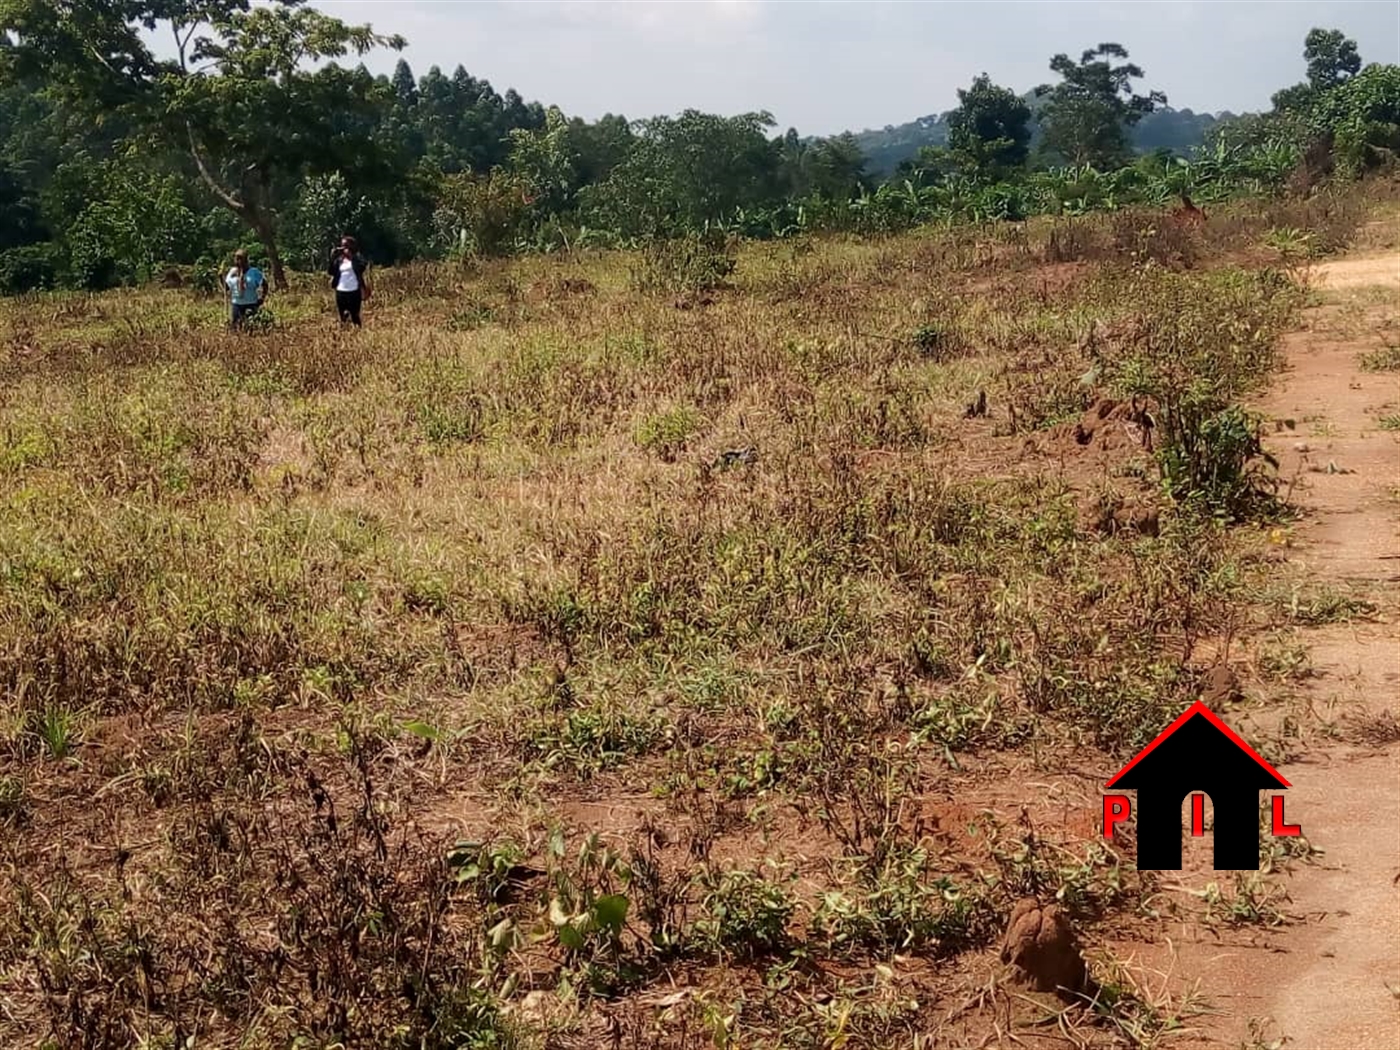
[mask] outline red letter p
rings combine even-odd
[[[1114,824],[1128,819],[1130,815],[1130,800],[1126,795],[1104,795],[1103,802],[1103,834],[1106,839],[1112,839]]]

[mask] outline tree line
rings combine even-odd
[[[636,122],[614,114],[589,122],[492,87],[459,66],[449,77],[436,66],[420,77],[401,59],[391,76],[374,76],[354,61],[377,49],[402,50],[403,38],[345,22],[293,0],[254,6],[247,0],[0,0],[0,292],[52,286],[99,288],[150,280],[174,264],[209,273],[235,247],[250,249],[283,285],[287,269],[318,269],[333,238],[351,229],[376,262],[628,243],[718,229],[760,237],[823,229],[887,230],[936,218],[998,219],[1155,199],[1205,181],[1208,193],[1278,185],[1301,165],[1351,175],[1393,161],[1400,146],[1400,70],[1387,64],[1363,67],[1356,44],[1337,31],[1314,29],[1303,43],[1307,80],[1277,93],[1271,112],[1215,122],[1197,156],[1183,159],[1167,147],[1140,154],[1133,132],[1146,117],[1167,112],[1165,94],[1139,86],[1146,76],[1117,42],[1049,59],[1053,79],[1024,96],[979,75],[942,119],[943,144],[921,147],[888,177],[876,177],[854,134],[812,139],[777,127],[767,111],[725,117],[693,110]]]

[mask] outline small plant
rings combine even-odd
[[[447,862],[458,884],[474,887],[485,901],[499,901],[513,884],[521,880],[523,851],[512,842],[490,843],[463,841],[458,843],[448,852]]]
[[[1287,900],[1286,893],[1259,871],[1245,873],[1237,872],[1234,877],[1234,893],[1225,893],[1216,882],[1210,882],[1200,894],[1205,902],[1207,921],[1223,921],[1231,925],[1257,925],[1273,927],[1287,923],[1290,917],[1277,906],[1278,901]]]
[[[1262,448],[1260,418],[1234,404],[1222,410],[1201,417],[1188,415],[1181,419],[1177,439],[1162,449],[1159,457],[1165,490],[1177,502],[1201,504],[1212,512],[1235,518],[1254,516],[1271,504],[1276,481],[1272,471],[1277,469],[1277,460]]]
[[[658,716],[638,716],[609,707],[589,707],[570,711],[559,720],[551,720],[534,735],[533,744],[547,767],[564,766],[583,776],[614,766],[628,756],[644,754],[659,742],[665,730],[665,720]]]
[[[1315,627],[1367,618],[1375,613],[1376,606],[1367,600],[1348,595],[1327,587],[1319,587],[1306,592],[1296,588],[1278,598],[1279,609],[1291,623],[1302,626]]]
[[[795,911],[795,903],[787,888],[756,873],[742,870],[731,870],[718,875],[709,872],[701,878],[705,893],[702,904],[703,917],[695,923],[695,933],[714,950],[745,958],[756,958],[782,950],[789,943],[788,925]]]
[[[1378,419],[1378,425],[1381,430],[1388,431],[1400,431],[1400,413],[1383,416]]]
[[[486,409],[482,399],[474,396],[466,396],[453,399],[426,399],[414,408],[413,414],[425,438],[434,445],[467,444],[481,440],[486,433]]]
[[[263,335],[272,331],[276,326],[276,319],[272,310],[265,305],[245,318],[242,323],[242,330],[248,334]]]
[[[50,758],[60,760],[69,757],[77,746],[78,738],[79,720],[75,713],[65,708],[51,706],[33,715],[33,731]]]
[[[18,777],[8,776],[0,776],[0,826],[19,824],[26,815],[26,800],[23,782]]]
[[[1360,367],[1365,371],[1371,372],[1392,371],[1400,370],[1400,344],[1386,346],[1382,349],[1363,353],[1359,357]]]
[[[687,442],[703,426],[703,420],[697,411],[689,406],[681,406],[671,410],[649,415],[638,424],[634,437],[636,444],[643,449],[655,453],[664,462],[674,462],[677,456],[685,447]]]
[[[474,331],[487,326],[495,322],[496,318],[494,309],[488,305],[480,303],[472,303],[454,312],[449,318],[446,326],[450,331],[459,332],[465,332]]]
[[[1264,243],[1279,254],[1286,262],[1308,258],[1318,254],[1316,239],[1310,232],[1292,227],[1279,227],[1270,230],[1265,238]]]
[[[1178,999],[1164,980],[1160,989],[1154,992],[1125,965],[1110,956],[1090,966],[1095,991],[1088,1006],[1101,1022],[1114,1028],[1130,1046],[1145,1048],[1158,1046],[1173,1035],[1185,1032],[1189,1018],[1206,1012],[1207,1006],[1198,989],[1194,988]]]

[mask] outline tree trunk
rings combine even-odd
[[[287,286],[285,270],[275,243],[275,229],[270,213],[256,201],[253,194],[248,193],[248,176],[255,168],[245,169],[244,194],[241,199],[219,182],[204,161],[192,128],[187,124],[186,128],[189,142],[190,153],[203,180],[219,200],[252,228],[267,252],[275,289],[282,292]],[[261,172],[261,199],[266,202],[268,190],[266,174]]]
[[[274,226],[269,216],[264,212],[255,208],[248,208],[243,216],[253,228],[266,252],[275,290],[284,291],[287,287],[286,273],[276,243]]]

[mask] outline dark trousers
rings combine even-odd
[[[245,319],[254,314],[259,310],[261,304],[256,303],[245,305],[234,303],[231,306],[231,327],[235,328],[241,328]]]
[[[357,326],[361,326],[361,315],[362,291],[358,289],[350,292],[336,290],[336,297],[337,310],[342,322],[350,321]]]

